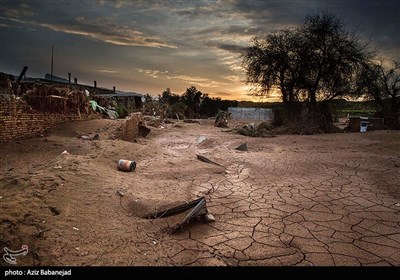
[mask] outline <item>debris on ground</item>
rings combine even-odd
[[[236,148],[235,149],[235,150],[244,151],[248,151],[247,144],[248,143],[244,143],[240,145]]]
[[[215,218],[210,214],[209,214],[206,206],[206,202],[205,197],[201,197],[188,203],[183,204],[175,207],[160,211],[154,214],[148,215],[147,218],[150,219],[162,218],[180,214],[187,211],[187,210],[192,209],[185,217],[182,222],[178,224],[172,228],[172,234],[179,230],[183,230],[188,224],[196,218],[199,217],[205,222],[214,222]]]
[[[204,220],[207,222],[215,222],[215,217],[210,213],[208,213],[204,215]]]
[[[262,122],[258,124],[251,124],[239,125],[232,129],[227,131],[229,131],[234,132],[245,136],[256,137],[275,137],[275,135],[273,132],[273,125],[267,122]]]
[[[146,125],[153,127],[159,128],[161,124],[161,120],[159,116],[144,116],[144,119],[146,123]]]
[[[136,162],[134,161],[120,159],[118,162],[117,166],[118,170],[123,171],[131,172],[135,170],[136,168]]]
[[[69,155],[70,153],[66,150],[65,150],[60,154],[63,155]]]
[[[188,123],[195,123],[200,124],[200,122],[196,120],[189,119],[185,119],[184,121],[183,119],[183,122]]]
[[[163,123],[166,124],[173,124],[176,122],[169,120],[171,119],[164,119]]]
[[[219,111],[216,116],[215,122],[215,126],[217,127],[221,127],[226,128],[228,127],[228,120],[230,119],[231,115],[231,113],[224,111]]]
[[[203,136],[200,136],[197,141],[197,144],[200,144],[206,140],[207,140],[207,137]]]
[[[118,113],[114,110],[108,109],[99,105],[96,101],[91,100],[90,103],[92,107],[93,110],[98,112],[102,113],[104,117],[107,117],[111,119],[118,119],[119,117]]]
[[[214,164],[218,166],[224,167],[225,168],[224,166],[213,161],[201,155],[196,155],[199,160],[207,163]]]
[[[99,140],[99,134],[95,134],[93,137],[86,135],[79,136],[78,138],[80,138],[84,140]]]

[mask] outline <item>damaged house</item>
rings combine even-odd
[[[143,95],[138,93],[130,92],[115,91],[115,92],[110,93],[106,93],[96,94],[96,96],[101,97],[110,101],[110,102],[115,101],[115,103],[121,105],[125,106],[129,110],[142,108],[143,104],[142,99]]]

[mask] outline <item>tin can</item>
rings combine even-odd
[[[125,160],[122,159],[118,161],[118,165],[117,166],[118,170],[130,172],[134,171],[136,167],[136,163],[135,161]]]

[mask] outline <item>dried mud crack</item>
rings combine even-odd
[[[46,142],[42,137],[0,147],[0,214],[0,246],[15,249],[26,243],[29,247],[28,255],[17,260],[22,265],[148,265],[201,266],[291,266],[295,265],[328,266],[400,265],[400,178],[399,174],[400,158],[400,133],[393,131],[376,131],[363,134],[336,134],[312,136],[280,136],[273,138],[251,138],[222,132],[210,122],[182,123],[181,127],[168,126],[164,129],[154,129],[146,138],[134,143],[110,139],[115,122],[108,120],[97,120],[65,124],[50,131]],[[193,222],[186,230],[171,234],[167,231],[182,219],[182,215],[148,220],[146,215],[202,197],[206,197],[207,209],[217,220],[213,223]],[[120,159],[136,160],[137,166],[135,172],[118,172],[116,162]],[[71,136],[74,130],[90,133],[99,130],[100,140],[84,141]],[[223,167],[196,160],[197,154],[213,160]],[[242,152],[234,149],[246,141],[248,151]],[[204,143],[196,144],[200,135],[208,138]],[[60,155],[66,149],[69,155]]]

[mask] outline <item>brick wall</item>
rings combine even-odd
[[[9,97],[11,98],[0,98],[0,143],[6,143],[18,139],[26,139],[41,135],[45,130],[56,124],[68,121],[84,120],[98,118],[98,114],[92,114],[86,115],[81,113],[81,115],[75,114],[70,114],[66,115],[55,113],[49,113],[39,112],[33,109],[22,100]]]

